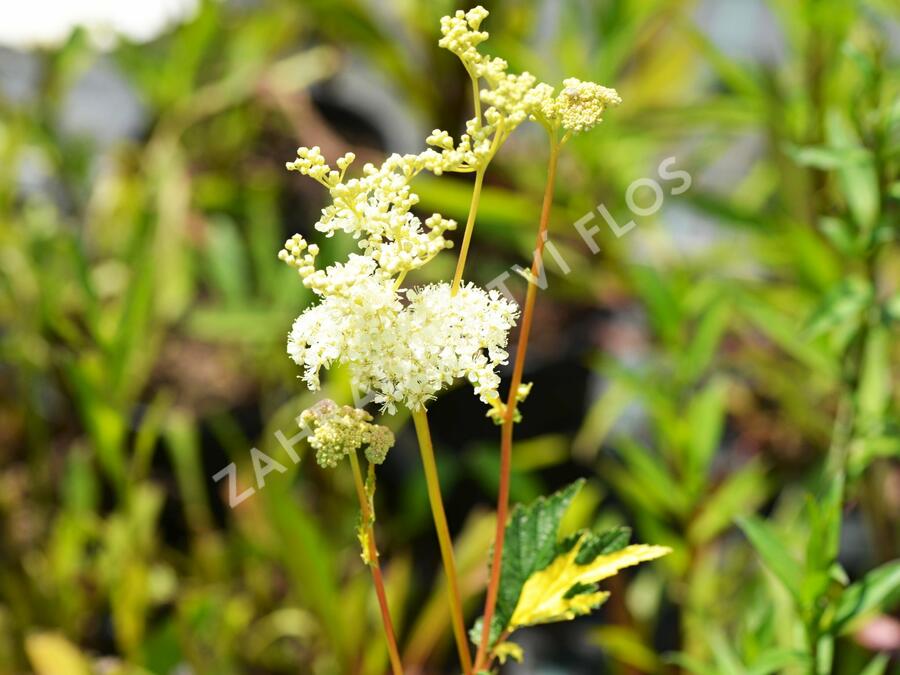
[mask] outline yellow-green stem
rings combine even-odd
[[[382,619],[388,650],[389,658],[393,675],[403,675],[403,669],[389,608],[378,556],[374,530],[372,523],[373,519],[356,452],[349,453],[357,495],[360,505],[362,521],[366,529],[367,549],[366,553],[368,558]]]
[[[451,289],[451,296],[455,295],[458,291],[460,286],[474,227],[476,216],[478,209],[484,176],[487,165],[486,161],[483,166],[476,170],[474,186],[466,225]]]
[[[447,582],[452,625],[461,664],[465,675],[472,675],[472,661],[466,633],[452,543],[441,494],[432,442],[425,410],[422,408],[412,414],[421,453],[429,499],[440,547],[441,554]]]
[[[473,104],[476,118],[480,126],[481,122],[481,112],[480,93],[478,79],[471,70],[467,70],[469,74],[472,86],[473,96]]]

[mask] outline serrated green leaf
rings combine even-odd
[[[609,596],[608,592],[598,591],[595,584],[614,575],[621,569],[661,557],[671,551],[667,547],[647,545],[631,545],[611,553],[597,555],[592,558],[582,555],[582,549],[591,536],[585,532],[578,543],[567,552],[560,555],[546,568],[531,575],[523,586],[515,611],[506,629],[513,630],[521,627],[572,619],[590,612],[604,602]],[[581,559],[589,559],[586,563],[578,564]]]
[[[496,607],[492,622],[490,639],[492,644],[498,639],[503,629],[511,620],[524,584],[532,574],[547,567],[559,553],[558,535],[559,525],[565,512],[583,485],[584,480],[579,480],[550,496],[540,498],[528,506],[519,505],[513,511],[505,530],[503,554],[501,562],[501,578]],[[477,643],[480,639],[481,631],[473,631]]]
[[[522,626],[569,619],[588,612],[603,602],[609,594],[596,589],[597,582],[613,575],[622,568],[659,557],[669,552],[667,547],[642,545],[627,546],[631,531],[627,528],[618,528],[598,533],[582,530],[560,541],[559,536],[560,524],[566,511],[585,481],[580,480],[547,498],[540,498],[530,505],[516,507],[506,527],[498,600],[490,631],[491,644]],[[482,626],[479,618],[469,635],[476,644],[480,643]]]
[[[587,533],[582,541],[581,546],[575,561],[579,565],[587,564],[600,555],[605,555],[622,550],[628,545],[631,537],[631,529],[627,527],[619,527],[600,533]]]

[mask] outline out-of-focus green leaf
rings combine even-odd
[[[807,667],[810,660],[807,654],[799,651],[778,648],[774,648],[761,654],[746,671],[746,675],[768,675],[785,672],[789,667]]]
[[[843,634],[851,629],[854,620],[871,612],[886,608],[887,604],[900,599],[900,560],[893,560],[876,568],[844,590],[838,601],[832,629],[835,634]]]
[[[698,490],[704,485],[708,475],[711,463],[718,448],[724,426],[725,400],[727,393],[727,382],[717,378],[705,386],[703,390],[692,399],[688,407],[687,418],[689,433],[686,469],[686,477],[691,489]]]
[[[870,159],[853,162],[845,162],[839,169],[839,176],[844,196],[855,221],[863,231],[871,231],[878,219],[880,198],[877,173],[874,162]],[[829,146],[840,151],[858,152],[862,150],[857,134],[845,116],[839,110],[831,109],[826,116],[826,133]]]
[[[845,147],[841,148],[820,146],[811,146],[803,147],[789,146],[787,150],[789,155],[799,164],[825,170],[836,169],[853,164],[865,164],[871,162],[872,158],[870,153],[864,148],[858,147]]]
[[[699,545],[710,540],[732,524],[737,516],[750,513],[764,501],[768,494],[768,486],[763,468],[760,462],[755,461],[732,472],[726,479],[708,498],[702,505],[697,515],[692,519],[688,532],[688,537]]]
[[[600,449],[602,444],[618,419],[636,395],[624,381],[617,379],[613,379],[598,399],[591,406],[573,442],[573,453],[580,461],[585,461],[595,458]]]
[[[627,466],[630,474],[636,482],[639,488],[672,513],[679,515],[685,514],[690,509],[690,498],[684,485],[679,483],[657,454],[633,440],[623,437],[616,442],[615,447]]]
[[[596,628],[591,631],[591,640],[597,644],[604,652],[617,661],[626,664],[646,673],[654,673],[658,671],[661,665],[661,661],[654,651],[648,646],[645,639],[632,628],[625,626],[609,625]]]
[[[707,640],[710,646],[717,668],[719,675],[744,675],[745,669],[733,647],[725,636],[720,628],[715,627],[711,627],[707,636]]]
[[[871,285],[863,279],[856,277],[851,277],[842,281],[826,295],[823,301],[806,321],[805,332],[810,338],[820,335],[839,325],[856,324],[860,321],[862,313],[867,307],[873,296]]]
[[[860,675],[883,675],[886,671],[887,667],[890,662],[890,656],[886,653],[880,653],[873,657],[860,673]]]
[[[819,219],[819,227],[833,245],[844,255],[856,255],[858,246],[856,236],[850,224],[843,219],[831,216],[824,216]]]
[[[857,393],[857,404],[863,423],[871,423],[880,419],[885,412],[890,401],[892,384],[891,342],[890,330],[880,324],[870,327],[868,332]]]
[[[767,522],[755,516],[737,517],[737,522],[759,555],[765,567],[777,577],[791,594],[799,601],[803,578],[802,566],[790,554],[787,547]]]

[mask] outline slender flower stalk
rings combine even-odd
[[[349,454],[362,520],[366,529],[366,536],[369,562],[382,619],[391,667],[392,675],[403,675],[403,669],[389,607],[378,556],[373,524],[374,518],[370,509],[369,499],[366,492],[356,451]],[[374,467],[370,464],[370,472]]]
[[[456,295],[460,287],[465,266],[468,251],[473,233],[475,220],[479,205],[483,181],[487,165],[485,164],[476,171],[474,186],[467,220],[453,281],[451,288],[451,295]]]
[[[448,597],[450,605],[453,631],[461,664],[465,675],[473,675],[472,660],[467,638],[452,543],[441,494],[433,447],[425,409],[420,408],[412,413],[422,458],[429,498],[448,586]]]
[[[491,625],[500,584],[500,578],[505,529],[508,513],[513,434],[516,409],[533,318],[538,285],[532,281],[540,276],[543,250],[546,238],[554,191],[556,170],[560,145],[555,134],[551,134],[551,143],[546,183],[531,272],[532,279],[528,284],[508,397],[502,423],[500,469],[495,541],[491,566],[491,574],[487,591],[481,638],[475,662],[476,671],[480,670],[489,652]]]

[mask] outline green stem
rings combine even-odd
[[[470,77],[473,95],[473,104],[476,118],[480,126],[481,123],[481,112],[480,93],[478,79],[468,67],[466,69]]]
[[[465,675],[472,675],[472,661],[467,639],[452,543],[441,494],[433,447],[425,409],[421,408],[412,414],[421,453],[429,499],[439,543],[447,583],[452,625],[460,660]]]
[[[466,225],[451,289],[451,296],[455,296],[460,287],[467,256],[468,250],[470,246],[474,225],[479,205],[483,181],[487,165],[486,161],[485,164],[476,170],[475,181]]]

